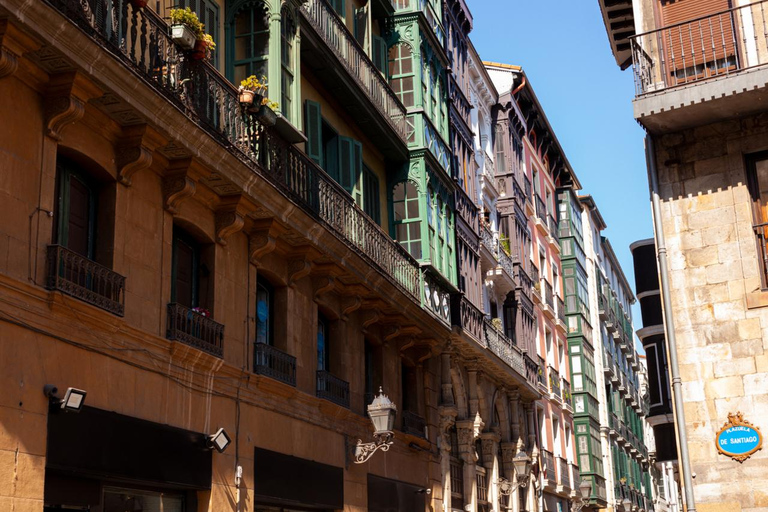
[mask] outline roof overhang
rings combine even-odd
[[[632,64],[632,56],[630,42],[630,37],[635,35],[635,23],[633,5],[633,0],[598,0],[603,18],[612,52],[618,65],[624,70]]]

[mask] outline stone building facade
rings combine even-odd
[[[742,412],[743,418],[764,430],[768,411],[765,391],[768,386],[766,288],[766,258],[764,172],[767,146],[765,94],[768,56],[764,31],[766,2],[600,2],[616,60],[623,68],[632,64],[636,83],[635,118],[647,131],[648,162],[651,190],[659,199],[655,237],[660,263],[661,296],[670,299],[664,310],[668,350],[678,360],[669,362],[674,414],[685,419],[674,424],[678,434],[687,436],[687,457],[680,441],[676,444],[686,508],[703,512],[763,510],[768,504],[764,483],[768,467],[768,455],[763,448],[742,462],[719,452],[716,437],[732,416]],[[682,389],[674,390],[677,370]],[[682,33],[692,34],[694,38],[680,39]]]

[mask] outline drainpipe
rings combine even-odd
[[[678,365],[674,321],[669,290],[669,281],[667,261],[667,252],[661,218],[658,179],[653,138],[647,134],[645,138],[646,155],[655,234],[657,255],[661,282],[661,293],[663,302],[665,333],[667,342],[674,403],[675,420],[677,424],[678,443],[687,512],[696,512],[688,447],[681,379]]]

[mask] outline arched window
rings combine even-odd
[[[294,42],[296,34],[296,22],[290,11],[284,7],[281,13],[281,87],[280,104],[281,112],[291,121],[290,113],[292,112],[294,75]]]
[[[394,225],[396,234],[395,238],[415,259],[422,259],[421,230],[421,221],[418,194],[418,190],[415,184],[409,180],[396,184],[393,190],[393,201]]]
[[[245,3],[236,13],[229,23],[228,73],[235,85],[250,75],[255,75],[260,79],[268,74],[269,38],[269,17],[265,5],[261,2],[254,1]]]
[[[390,84],[393,90],[401,101],[406,107],[410,107],[415,104],[412,50],[408,45],[401,43],[390,48],[389,53],[389,68]]]

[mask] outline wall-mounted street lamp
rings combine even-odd
[[[379,395],[375,397],[372,403],[367,407],[369,416],[373,424],[375,430],[373,434],[375,441],[368,443],[364,443],[359,439],[355,449],[354,458],[354,463],[359,464],[367,462],[377,450],[388,451],[393,442],[393,430],[396,413],[396,407],[383,392],[382,388],[380,388]]]
[[[625,498],[621,503],[621,504],[623,508],[624,512],[632,512],[632,501],[627,498]]]
[[[581,480],[578,488],[580,493],[580,495],[573,502],[571,508],[572,512],[580,512],[586,505],[590,495],[592,486],[590,480]]]
[[[86,391],[75,388],[68,388],[63,398],[58,397],[58,388],[53,385],[45,385],[43,392],[50,402],[51,406],[58,406],[66,412],[80,412],[84,404],[87,393]]]
[[[220,428],[217,432],[207,437],[208,447],[216,449],[220,453],[224,452],[231,442],[230,438],[224,429],[225,428]]]
[[[524,451],[520,450],[517,455],[513,458],[513,464],[517,478],[517,482],[512,482],[504,478],[500,478],[497,480],[500,496],[509,496],[519,487],[525,487],[527,484],[531,469],[531,459]]]

